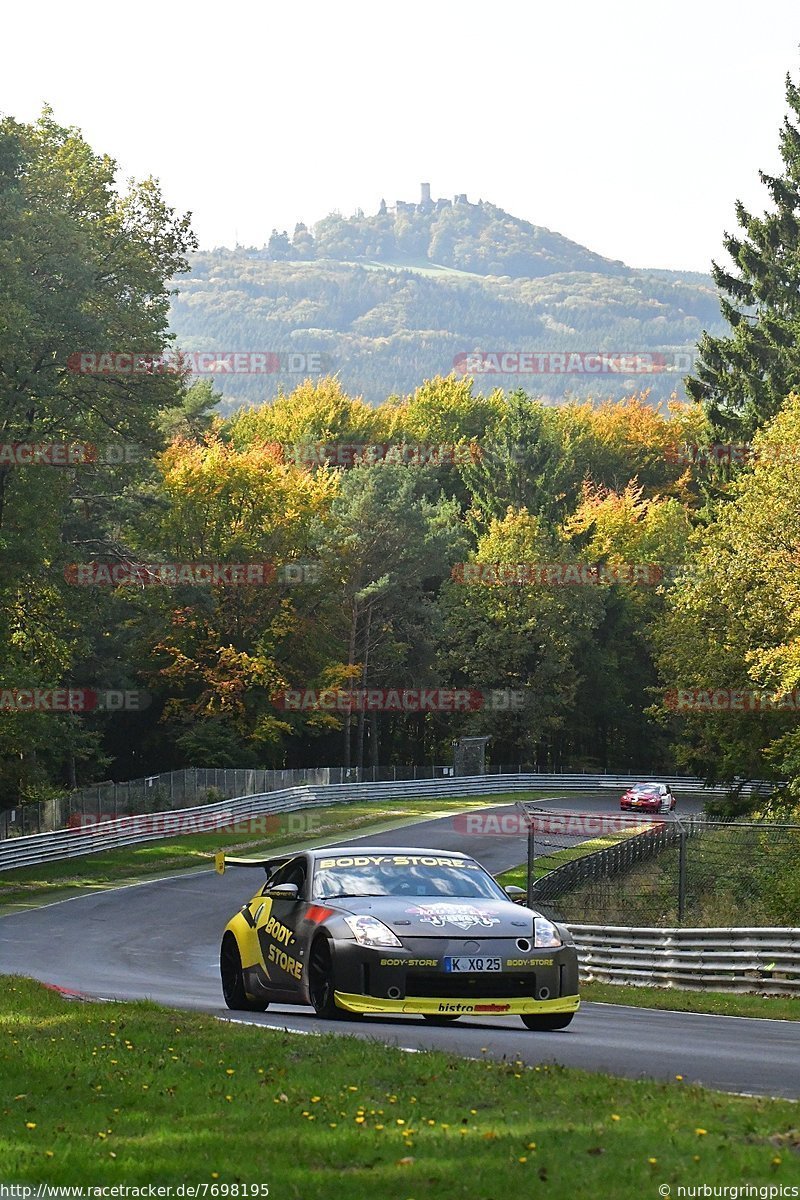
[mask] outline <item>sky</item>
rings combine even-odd
[[[421,180],[431,182],[433,197],[466,193],[636,267],[708,270],[712,258],[722,258],[722,233],[735,228],[734,201],[759,211],[768,203],[757,170],[776,171],[786,72],[800,78],[800,4],[793,0],[599,0],[483,0],[407,0],[394,4],[353,0],[226,0],[225,5],[173,0],[8,2],[3,13],[4,62],[0,83],[0,113],[27,122],[49,102],[60,124],[79,126],[94,148],[117,159],[121,178],[156,176],[170,205],[191,213],[201,247],[264,244],[273,228],[292,230],[299,219],[310,225],[330,212],[376,211],[381,198],[417,200]]]

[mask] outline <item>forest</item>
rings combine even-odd
[[[275,395],[234,405],[216,383],[180,365],[180,306],[219,306],[218,340],[227,348],[278,349],[282,329],[356,323],[396,285],[398,314],[418,309],[433,325],[443,296],[426,276],[348,267],[353,287],[336,285],[338,267],[309,261],[301,268],[329,272],[327,286],[301,327],[293,310],[310,302],[293,263],[251,258],[251,291],[240,278],[241,310],[185,286],[243,263],[223,254],[199,257],[189,218],[170,209],[153,179],[117,188],[115,163],[46,111],[35,124],[0,121],[0,402],[4,428],[0,461],[0,791],[3,806],[44,798],[99,779],[134,777],[183,766],[287,766],[448,762],[459,735],[488,735],[490,761],[555,769],[684,770],[712,780],[779,778],[792,798],[800,766],[796,695],[800,680],[800,519],[796,485],[800,448],[800,318],[797,286],[800,138],[792,121],[782,131],[783,176],[764,179],[776,212],[756,219],[739,206],[740,233],[726,237],[733,268],[714,266],[713,287],[653,272],[646,288],[619,264],[592,263],[598,325],[609,317],[601,287],[626,289],[631,307],[656,310],[659,289],[680,300],[681,322],[652,344],[698,341],[686,395],[657,396],[649,380],[627,381],[622,395],[599,377],[592,400],[566,396],[555,406],[526,380],[487,386],[424,355],[423,316],[402,333],[416,354],[413,384],[366,397],[348,385],[346,370],[278,382]],[[521,258],[512,286],[531,298],[544,285],[567,307],[593,309],[565,273],[538,274]],[[448,284],[475,339],[497,303],[475,282]],[[517,340],[533,330],[509,298],[504,301]],[[351,254],[332,226],[314,242]],[[82,370],[107,352],[120,369]],[[790,111],[800,116],[799,94],[787,83]],[[624,311],[613,336],[626,349]],[[363,337],[385,336],[365,318]],[[453,251],[450,262],[482,266]]]
[[[530,394],[552,404],[571,399],[621,399],[646,385],[650,403],[685,397],[683,380],[692,369],[695,345],[704,330],[719,334],[723,327],[716,293],[710,278],[690,273],[597,269],[604,260],[577,263],[567,256],[549,260],[559,270],[532,277],[492,276],[451,268],[414,265],[424,260],[269,260],[260,251],[239,249],[192,254],[189,273],[178,281],[170,318],[180,348],[187,352],[267,351],[279,356],[320,356],[322,369],[313,374],[335,373],[349,393],[375,403],[411,392],[423,379],[449,374],[470,351],[608,352],[659,355],[660,369],[644,378],[634,371],[603,375],[547,370],[527,374],[475,377],[474,390],[487,396],[498,384],[506,388],[524,387]],[[230,413],[242,402],[262,404],[303,379],[291,370],[210,375],[223,397],[221,409]]]

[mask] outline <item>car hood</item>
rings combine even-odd
[[[534,913],[510,901],[476,898],[407,897],[349,897],[338,902],[337,909],[355,915],[371,915],[380,920],[400,937],[441,937],[452,938],[460,933],[488,937],[532,937]]]

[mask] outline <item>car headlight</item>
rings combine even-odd
[[[374,947],[382,947],[401,948],[402,944],[393,931],[375,917],[369,916],[349,916],[344,918],[359,944]]]
[[[562,945],[562,940],[555,925],[544,917],[536,917],[534,924],[534,945],[538,948],[553,947]]]

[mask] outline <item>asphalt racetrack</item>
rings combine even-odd
[[[527,1032],[517,1017],[464,1018],[449,1027],[434,1027],[414,1017],[371,1017],[339,1022],[320,1021],[308,1008],[275,1005],[263,1014],[232,1014],[223,1006],[218,971],[219,942],[224,925],[263,882],[261,872],[230,869],[222,877],[210,869],[172,875],[164,879],[90,894],[0,917],[0,972],[30,976],[62,988],[108,999],[148,998],[172,1006],[196,1009],[258,1025],[312,1034],[327,1031],[373,1039],[410,1050],[435,1048],[474,1058],[519,1059],[526,1064],[555,1063],[632,1077],[675,1078],[727,1091],[800,1098],[800,1022],[712,1016],[584,1003],[568,1030],[548,1033]],[[465,836],[450,816],[347,841],[346,845],[402,845],[467,851],[494,873],[518,864],[525,856],[524,838],[493,834]],[[571,797],[546,806],[566,812],[618,813],[616,792]],[[679,798],[679,812],[699,811],[701,802]],[[509,808],[497,807],[486,812],[509,813]]]

